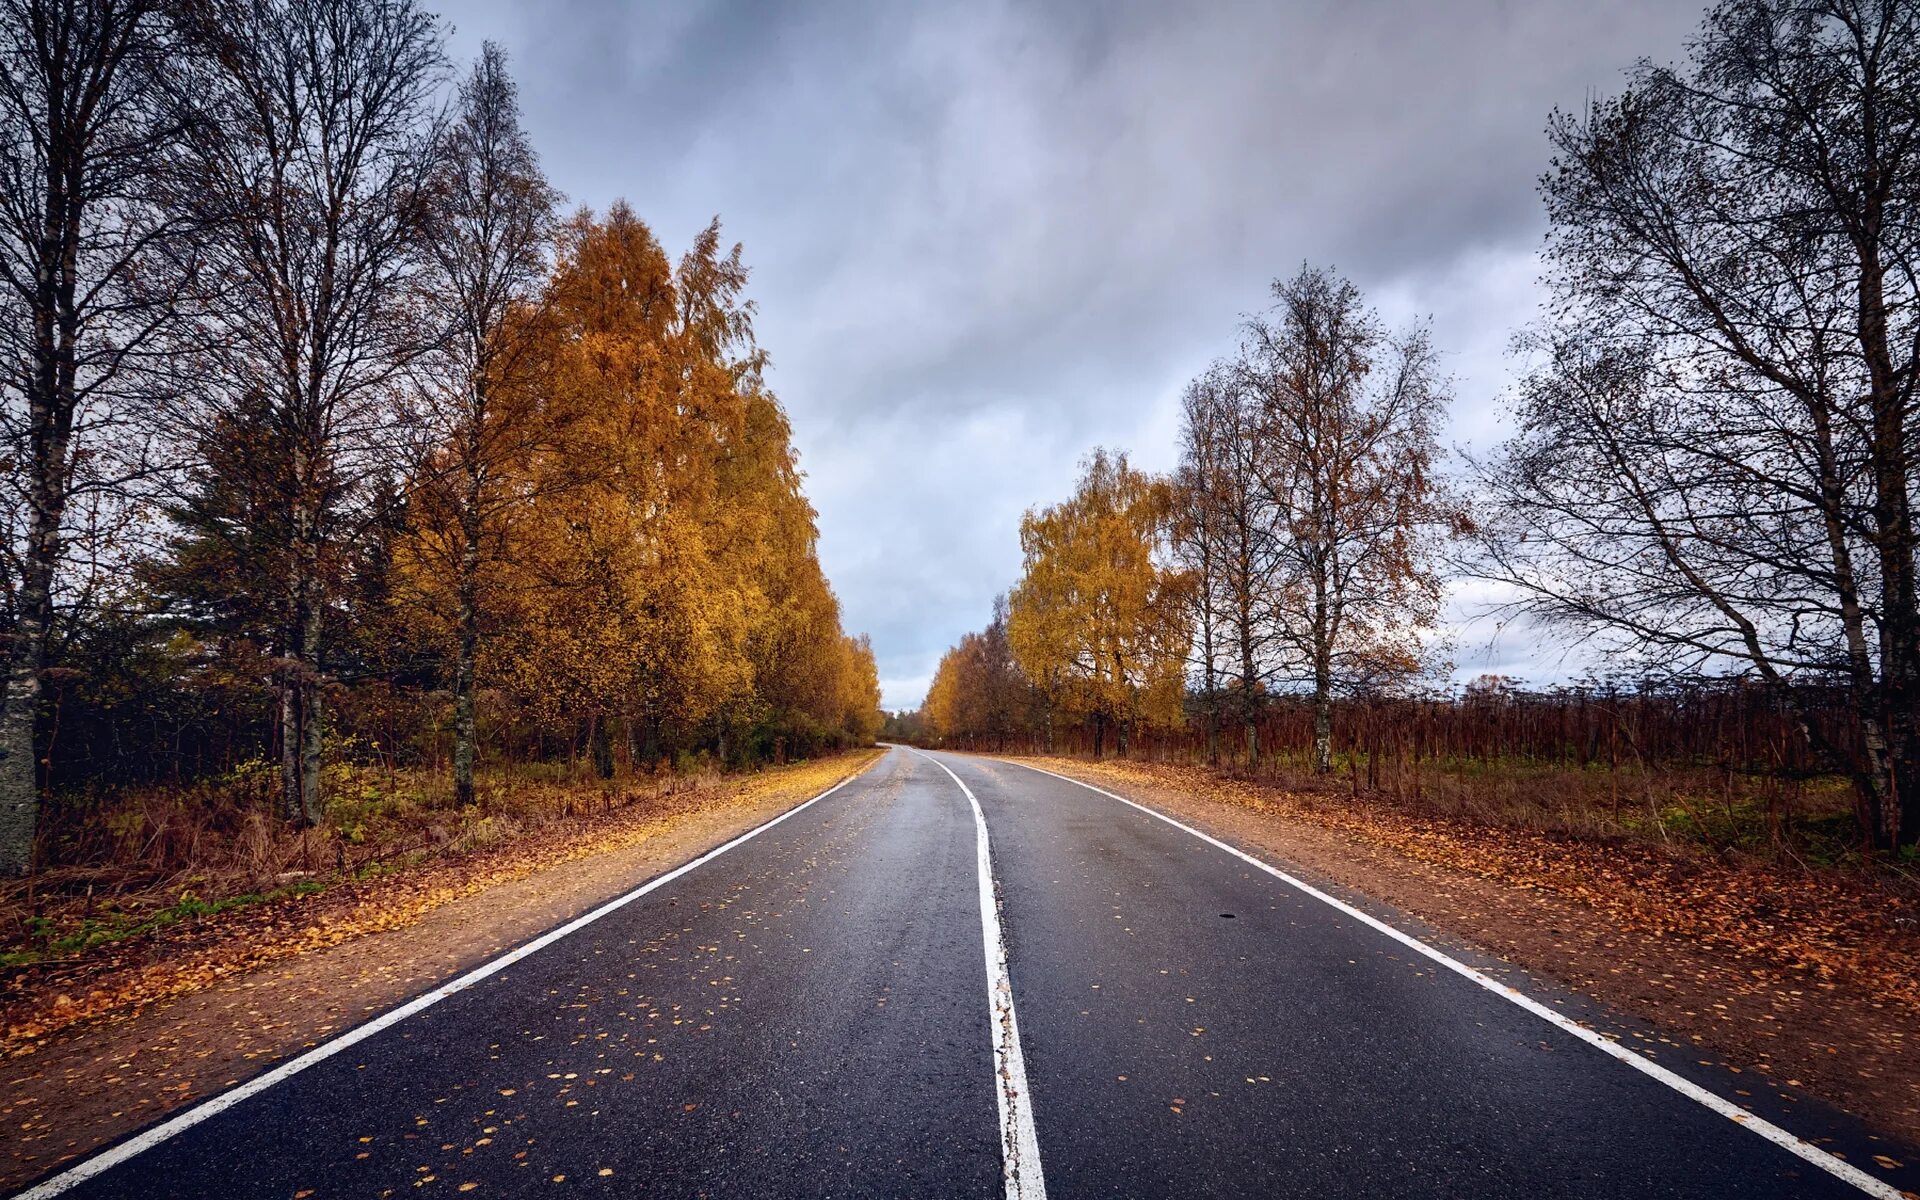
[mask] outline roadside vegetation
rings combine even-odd
[[[0,927],[7,931],[0,968],[76,961],[92,950],[183,922],[196,923],[238,909],[305,896],[345,883],[375,880],[428,862],[441,863],[558,828],[584,827],[633,807],[657,807],[683,794],[708,794],[733,778],[716,767],[628,774],[603,782],[588,765],[542,764],[483,772],[472,804],[458,806],[445,800],[446,774],[423,768],[396,770],[339,765],[328,770],[329,820],[307,828],[274,819],[271,764],[257,764],[196,784],[126,788],[97,803],[74,799],[59,810],[70,860],[0,886]]]
[[[721,777],[870,745],[882,718],[871,646],[842,629],[782,403],[767,387],[742,249],[711,223],[676,257],[625,203],[567,214],[522,126],[505,54],[491,44],[458,68],[446,58],[447,24],[407,0],[0,1],[0,520],[0,960],[16,993],[44,970],[255,910],[297,908],[322,892],[469,856],[735,784]]]

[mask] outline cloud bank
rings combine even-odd
[[[1689,1],[1233,4],[833,3],[799,6],[717,3],[630,7],[615,0],[489,0],[445,9],[463,57],[489,37],[508,48],[530,126],[554,184],[595,209],[624,196],[675,249],[716,213],[746,248],[774,385],[790,410],[822,531],[821,554],[852,629],[872,633],[888,707],[917,705],[942,649],[985,621],[992,596],[1016,579],[1020,512],[1068,492],[1080,457],[1098,443],[1126,448],[1145,467],[1172,465],[1179,387],[1232,342],[1239,315],[1262,306],[1268,282],[1310,260],[1347,273],[1390,320],[1430,319],[1458,388],[1452,440],[1485,446],[1498,438],[1510,335],[1533,315],[1542,221],[1533,183],[1548,161],[1542,129],[1550,111],[1614,89],[1634,58],[1677,59],[1701,14]],[[1460,636],[1461,667],[1550,677],[1564,669],[1556,653],[1475,625]]]

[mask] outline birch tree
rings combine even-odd
[[[413,285],[421,267],[436,144],[436,93],[443,75],[440,27],[408,0],[217,0],[194,9],[193,31],[211,62],[195,86],[206,113],[192,140],[197,215],[210,230],[204,253],[215,282],[202,317],[207,378],[196,423],[262,403],[264,426],[283,452],[278,491],[288,533],[273,555],[279,607],[278,730],[285,815],[299,825],[320,821],[326,611],[364,483],[404,443],[396,427],[403,374],[431,343]]]
[[[118,488],[145,468],[122,455],[130,408],[136,407],[157,334],[170,318],[173,295],[136,279],[136,266],[179,228],[175,216],[156,203],[156,175],[179,134],[163,78],[172,52],[160,5],[142,0],[0,0],[0,432],[6,441],[9,530],[7,549],[12,625],[6,649],[4,711],[0,713],[0,872],[19,874],[31,866],[40,795],[38,737],[43,681],[76,506],[110,504]]]
[[[1268,447],[1257,392],[1248,386],[1248,373],[1232,361],[1218,363],[1190,385],[1183,396],[1182,457],[1175,479],[1174,545],[1194,578],[1196,629],[1205,646],[1207,692],[1211,695],[1217,683],[1232,694],[1243,733],[1249,768],[1259,763],[1258,717],[1277,665],[1273,646],[1279,634],[1275,610],[1281,543],[1274,508],[1265,490]]]
[[[1131,468],[1125,455],[1096,450],[1086,462],[1074,495],[1059,505],[1026,514],[1020,530],[1026,569],[1009,598],[1008,638],[1017,663],[1030,680],[1057,680],[1069,710],[1094,724],[1096,756],[1104,752],[1108,732],[1116,734],[1119,751],[1126,754],[1134,725],[1178,723],[1189,640],[1187,574],[1160,560],[1171,499],[1167,483]]]
[[[1518,399],[1518,435],[1481,472],[1493,502],[1483,535],[1484,573],[1517,589],[1519,607],[1652,667],[1750,673],[1796,705],[1810,688],[1845,692],[1850,716],[1842,728],[1805,716],[1805,735],[1853,780],[1865,835],[1883,850],[1920,839],[1920,659],[1920,604],[1916,604],[1913,449],[1920,327],[1920,6],[1908,0],[1730,0],[1712,9],[1685,65],[1639,64],[1623,93],[1550,120],[1554,160],[1541,185],[1549,219],[1550,306],[1531,340],[1537,366]]]
[[[1189,573],[1193,638],[1190,655],[1200,674],[1200,702],[1205,725],[1208,763],[1219,762],[1222,721],[1220,668],[1223,649],[1223,592],[1225,560],[1223,532],[1215,518],[1223,435],[1217,418],[1218,406],[1207,380],[1195,380],[1184,392],[1180,463],[1173,478],[1173,513],[1168,536],[1175,557]]]
[[[437,351],[426,359],[416,429],[428,439],[419,459],[415,530],[433,570],[447,585],[438,598],[452,646],[453,732],[452,768],[456,803],[471,804],[474,798],[475,689],[489,568],[505,549],[503,525],[532,499],[515,468],[553,441],[553,422],[538,400],[538,383],[529,377],[539,360],[535,311],[546,274],[558,196],[547,183],[519,119],[517,95],[502,49],[488,41],[462,84],[434,178],[422,292],[442,329]]]

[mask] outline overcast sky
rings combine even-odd
[[[1548,162],[1542,128],[1551,109],[1615,89],[1634,58],[1678,59],[1701,14],[1696,0],[1176,3],[623,3],[612,0],[448,0],[454,53],[467,58],[488,38],[508,49],[528,122],[551,179],[575,202],[599,209],[624,196],[676,254],[715,213],[745,246],[774,384],[790,413],[821,527],[821,556],[853,630],[872,634],[888,708],[917,706],[941,651],[987,619],[991,599],[1018,577],[1020,513],[1069,492],[1079,459],[1097,444],[1123,448],[1148,469],[1173,465],[1180,386],[1231,345],[1239,315],[1263,307],[1268,283],[1310,261],[1346,273],[1391,322],[1429,317],[1458,389],[1450,440],[1483,447],[1498,439],[1511,370],[1507,340],[1534,312],[1542,214],[1533,184]],[[1454,656],[1466,672],[1492,668],[1545,679],[1565,671],[1560,655],[1481,625],[1463,631]]]

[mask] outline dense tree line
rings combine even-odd
[[[276,760],[283,818],[302,826],[325,819],[324,762],[376,745],[387,759],[450,764],[452,801],[472,802],[476,765],[490,756],[584,755],[603,774],[697,750],[736,763],[872,740],[881,722],[872,649],[842,632],[781,405],[766,385],[742,256],[713,223],[676,262],[626,206],[564,218],[522,125],[504,54],[491,44],[456,79],[441,22],[407,0],[0,0],[0,431],[7,440],[0,593],[7,675],[0,729],[0,868],[31,866],[42,799],[118,784],[206,775],[261,756]]]
[[[1549,120],[1553,159],[1540,184],[1549,220],[1545,313],[1520,341],[1528,356],[1509,442],[1466,468],[1472,492],[1455,501],[1437,480],[1434,432],[1447,392],[1423,331],[1387,332],[1346,282],[1314,269],[1275,287],[1275,309],[1246,323],[1239,351],[1198,378],[1185,393],[1181,465],[1171,479],[1127,484],[1144,498],[1137,538],[1090,573],[1076,564],[1094,540],[1115,460],[1097,454],[1072,502],[1028,518],[1026,571],[1005,616],[943,660],[923,717],[931,736],[992,738],[1009,725],[1042,732],[1059,713],[1104,724],[1198,721],[1215,751],[1230,720],[1247,760],[1256,759],[1262,707],[1294,695],[1312,706],[1314,765],[1328,770],[1334,700],[1394,695],[1429,668],[1442,590],[1439,543],[1457,539],[1449,558],[1514,598],[1509,608],[1647,678],[1711,678],[1765,689],[1795,720],[1806,751],[1852,781],[1863,839],[1883,851],[1920,842],[1920,606],[1916,567],[1914,443],[1920,350],[1920,5],[1913,0],[1725,0],[1709,11],[1682,66],[1637,65],[1622,93]],[[1161,696],[1169,660],[1186,657],[1185,703]],[[1039,529],[1078,522],[1070,536]]]

